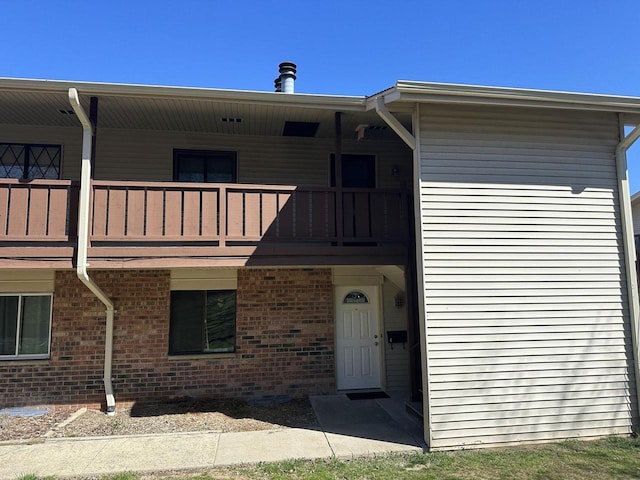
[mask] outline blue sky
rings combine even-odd
[[[0,76],[194,86],[272,91],[278,63],[286,59],[298,63],[298,92],[368,95],[393,85],[397,79],[419,80],[640,96],[640,62],[636,53],[640,18],[640,0],[519,0],[327,1],[158,0],[50,1],[22,0],[3,3],[3,34],[0,43]],[[640,188],[640,148],[636,145],[630,155],[632,192]]]

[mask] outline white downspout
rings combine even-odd
[[[636,258],[632,211],[630,196],[626,153],[628,149],[640,136],[640,125],[636,126],[629,134],[625,136],[624,123],[620,120],[620,143],[616,146],[615,154],[617,173],[623,240],[625,255],[625,265],[630,319],[632,335],[636,393],[640,392],[640,320],[638,316],[640,310],[638,292],[638,282],[636,268]],[[640,396],[638,396],[638,406],[640,409]]]
[[[87,270],[88,265],[87,261],[89,238],[89,223],[91,180],[91,151],[93,130],[90,122],[79,101],[78,93],[75,88],[70,88],[68,93],[70,103],[83,128],[81,180],[78,222],[77,276],[94,294],[106,306],[106,320],[104,374],[103,378],[105,390],[107,415],[115,415],[115,401],[111,379],[112,373],[112,358],[114,311],[114,305],[110,298],[101,290],[89,276]]]

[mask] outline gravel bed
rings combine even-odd
[[[0,415],[0,441],[15,440],[25,440],[38,438],[43,436],[55,426],[66,419],[78,409],[70,407],[56,407],[46,414],[41,416],[33,417],[15,417],[7,415]]]
[[[27,418],[0,416],[0,440],[19,440],[32,439],[44,436],[63,437],[77,437],[207,431],[232,432],[279,429],[291,427],[302,428],[319,428],[317,420],[308,399],[296,399],[272,405],[251,405],[241,400],[221,399],[196,399],[154,404],[135,405],[132,409],[120,412],[111,418],[98,410],[88,410],[65,426],[58,425],[69,417],[76,410],[61,408],[41,417]]]

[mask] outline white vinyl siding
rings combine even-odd
[[[630,433],[637,415],[614,153],[618,138],[617,117],[611,114],[533,109],[428,106],[420,105],[420,192],[424,265],[424,287],[431,436],[433,449],[455,448]]]

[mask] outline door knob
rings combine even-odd
[[[378,346],[380,344],[377,342],[375,342],[375,346]]]

